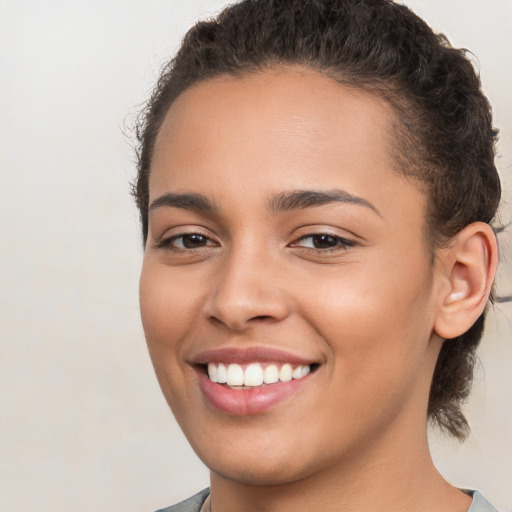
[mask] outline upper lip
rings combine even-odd
[[[267,362],[288,363],[298,365],[310,365],[316,362],[312,359],[308,359],[283,350],[267,347],[246,347],[242,348],[236,347],[225,347],[202,351],[195,355],[191,360],[192,364],[200,365],[204,365],[211,362],[218,363],[224,362],[246,364],[253,362]]]

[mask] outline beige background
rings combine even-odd
[[[128,182],[133,178],[133,155],[122,131],[147,94],[161,64],[175,49],[186,28],[199,17],[213,12],[226,2],[209,0],[1,0],[0,5],[0,292],[0,512],[36,511],[100,511],[148,512],[183,498],[207,484],[207,474],[189,448],[160,395],[146,351],[138,313],[137,282],[141,258],[137,214],[129,196]],[[466,408],[474,433],[464,446],[434,434],[432,444],[440,469],[457,485],[481,489],[505,512],[512,512],[512,305],[497,306],[481,352],[482,366],[478,372],[473,397]],[[447,33],[456,45],[472,48],[483,76],[485,88],[496,110],[496,125],[502,129],[499,164],[510,203],[512,184],[512,0],[411,0],[407,2],[437,28]],[[511,294],[510,238],[502,237],[501,293]]]

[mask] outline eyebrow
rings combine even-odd
[[[352,204],[367,207],[379,216],[383,216],[375,206],[365,199],[351,194],[346,191],[337,189],[319,191],[309,190],[300,190],[281,193],[271,198],[268,204],[268,209],[273,213],[278,213],[298,209],[303,209],[316,207],[334,203]]]
[[[149,208],[149,212],[161,207],[170,207],[193,211],[200,213],[216,213],[219,209],[215,202],[203,195],[195,193],[184,193],[178,194],[169,192],[159,197],[152,202]]]
[[[287,211],[311,208],[317,207],[334,203],[351,204],[367,207],[381,217],[383,216],[376,207],[365,199],[342,190],[336,189],[332,189],[324,191],[306,190],[301,190],[279,193],[272,197],[267,203],[267,208],[271,213],[276,214]],[[193,211],[199,213],[216,213],[220,210],[215,202],[202,194],[194,193],[180,193],[180,194],[169,192],[159,197],[152,202],[149,208],[150,212],[161,207],[170,207]]]

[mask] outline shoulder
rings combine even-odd
[[[478,491],[467,491],[468,494],[472,495],[473,499],[471,506],[467,512],[498,512],[496,508]]]
[[[209,493],[209,489],[207,488],[193,496],[179,503],[169,507],[155,511],[158,512],[199,512],[201,507],[206,499]]]
[[[175,505],[156,511],[157,512],[199,512],[201,507],[209,494],[209,489],[207,488],[195,495]],[[499,512],[479,491],[465,491],[472,496],[473,500],[468,512]]]

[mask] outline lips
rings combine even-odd
[[[216,349],[199,353],[193,362],[198,374],[200,389],[211,406],[223,413],[233,415],[246,415],[262,413],[276,406],[300,390],[309,379],[312,371],[317,370],[318,364],[289,353],[273,349],[255,347],[242,349]]]

